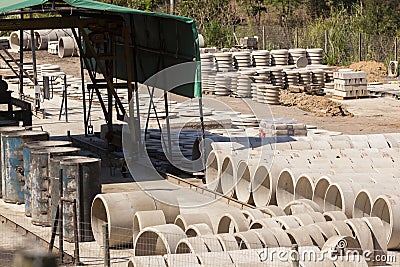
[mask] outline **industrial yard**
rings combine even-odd
[[[148,12],[86,0],[38,1],[31,0],[20,3],[0,3],[0,31],[7,33],[0,40],[0,168],[0,266],[129,266],[295,266],[400,266],[400,91],[397,62],[355,61],[345,66],[327,64],[328,52],[316,45],[282,46],[266,49],[266,37],[241,37],[233,47],[216,47],[206,44],[193,19],[169,14]]]

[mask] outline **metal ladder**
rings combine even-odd
[[[3,47],[5,46],[0,45],[0,58],[2,59],[14,74],[18,77],[19,77],[19,75],[18,71],[19,71],[21,66],[20,61],[19,59],[15,59],[8,50]],[[34,77],[29,74],[22,66],[22,70],[24,74],[24,78],[25,77],[29,78],[34,84]],[[26,62],[28,63],[24,63],[21,65],[31,65],[34,63],[30,62]],[[1,52],[4,52],[4,54],[2,53]]]

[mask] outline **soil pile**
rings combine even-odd
[[[363,71],[367,73],[367,81],[368,83],[373,82],[383,82],[385,77],[387,77],[387,69],[385,65],[383,63],[374,61],[362,61],[360,62],[356,62],[351,64],[348,68],[350,68],[356,71]]]
[[[282,105],[289,106],[295,106],[300,109],[309,112],[313,113],[317,116],[331,117],[334,116],[353,116],[342,104],[331,100],[327,98],[322,96],[308,95],[304,93],[292,93],[285,91],[281,91],[280,98]]]

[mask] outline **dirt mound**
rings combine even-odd
[[[387,69],[385,65],[383,63],[374,61],[362,61],[360,62],[356,62],[351,64],[348,68],[359,71],[363,71],[367,73],[367,82],[383,82],[385,77],[387,76]]]
[[[308,95],[304,93],[292,93],[285,91],[281,91],[280,100],[283,105],[290,106],[295,106],[302,110],[313,113],[317,116],[324,116],[328,117],[335,116],[353,116],[343,105],[339,103],[326,98],[327,97],[320,96]]]

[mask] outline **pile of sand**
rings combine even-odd
[[[367,82],[383,82],[385,77],[387,77],[387,68],[383,63],[374,61],[362,61],[360,62],[356,62],[347,67],[357,71],[363,71],[367,73]]]
[[[281,91],[280,100],[282,105],[291,106],[295,106],[300,109],[309,112],[313,113],[317,116],[324,116],[328,117],[335,116],[353,116],[342,104],[331,100],[323,96],[308,95],[304,93],[292,93],[285,91]]]

